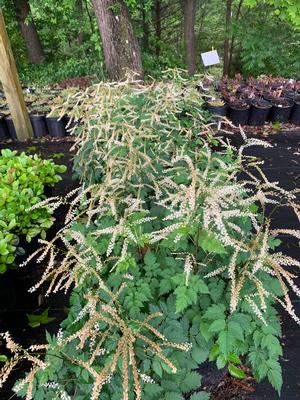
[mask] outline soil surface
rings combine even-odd
[[[245,154],[257,157],[265,161],[263,170],[269,181],[279,182],[279,185],[283,188],[289,190],[300,188],[300,132],[296,131],[286,131],[279,134],[269,134],[264,137],[273,144],[273,148],[252,147],[245,150]],[[295,323],[284,310],[278,309],[282,317],[283,338],[282,343],[284,347],[283,356],[281,359],[281,363],[283,370],[283,385],[280,397],[266,380],[256,386],[255,393],[247,395],[244,399],[251,400],[295,400],[300,399],[300,326]],[[271,220],[271,228],[300,229],[300,224],[294,213],[288,207],[278,209],[272,213]],[[300,261],[300,253],[299,242],[283,235],[279,238],[282,240],[281,251],[286,254]],[[300,316],[300,299],[291,295],[296,314]],[[300,277],[294,281],[300,286]],[[296,199],[300,200],[300,194],[298,194]],[[272,212],[273,208],[269,208],[268,212]],[[239,399],[239,397],[233,397],[233,399]]]

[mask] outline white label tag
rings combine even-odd
[[[214,51],[204,52],[206,53],[201,53],[201,55],[204,66],[209,66],[217,64],[221,63],[220,62],[220,61],[218,53],[216,50],[212,50]]]

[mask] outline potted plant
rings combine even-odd
[[[17,139],[17,135],[15,127],[11,116],[9,112],[5,114],[5,119],[9,134],[10,138],[15,140]]]
[[[66,122],[64,117],[60,118],[60,115],[54,111],[49,114],[48,114],[46,118],[46,122],[49,134],[54,137],[62,137],[66,136]]]
[[[252,126],[259,126],[264,125],[266,121],[270,111],[272,107],[272,104],[266,100],[265,100],[261,98],[256,98],[251,101],[250,115],[249,116],[248,124]]]
[[[207,101],[206,105],[207,109],[211,114],[219,116],[226,116],[228,106],[227,105],[225,101],[220,98],[217,98],[213,97]]]
[[[228,101],[229,105],[228,112],[228,116],[229,118],[235,126],[244,125],[246,125],[248,122],[250,111],[250,107],[249,102],[244,99],[236,97],[237,96],[231,96]]]
[[[281,97],[273,97],[275,98],[271,101],[273,106],[270,113],[270,121],[273,123],[277,122],[284,123],[288,122],[288,121],[290,117],[294,102],[292,99]]]
[[[40,109],[33,108],[30,113],[30,118],[34,134],[34,136],[38,138],[46,135],[49,134],[46,122],[46,118],[45,117],[46,113],[44,109],[42,108],[38,108]]]
[[[6,123],[5,116],[2,114],[0,114],[0,139],[7,139],[9,138],[9,134],[8,129]]]
[[[294,99],[294,105],[292,111],[290,120],[292,124],[296,125],[300,125],[300,96],[296,96]]]

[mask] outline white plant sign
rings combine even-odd
[[[202,53],[201,52],[201,56],[204,66],[208,66],[215,65],[220,63],[220,59],[217,51],[215,50],[213,50],[208,52]]]

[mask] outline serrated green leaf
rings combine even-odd
[[[245,372],[239,368],[232,364],[229,364],[228,369],[229,372],[233,377],[241,379],[245,378],[246,376]]]
[[[184,400],[183,396],[180,394],[176,392],[167,392],[165,396],[165,400]]]
[[[186,393],[196,389],[200,387],[201,385],[201,376],[196,372],[191,372],[187,374],[184,379],[181,386],[183,393]]]
[[[153,400],[154,400],[158,399],[160,394],[163,390],[163,388],[159,385],[155,383],[146,383],[144,386],[144,391],[146,395],[153,398]]]
[[[228,357],[230,352],[233,352],[236,346],[237,346],[236,339],[228,332],[230,331],[222,331],[224,332],[220,332],[217,342],[218,343],[220,347],[220,351]]]
[[[228,331],[229,335],[232,335],[235,339],[243,341],[244,339],[243,328],[236,322],[230,321],[228,324]]]
[[[198,237],[198,242],[200,246],[203,250],[211,253],[222,254],[226,254],[226,250],[221,241],[219,239],[218,240],[214,234],[206,231],[201,231]]]
[[[83,379],[84,379],[85,382],[88,382],[89,380],[89,372],[85,369],[83,369],[81,374]]]
[[[194,393],[190,398],[190,400],[209,400],[210,398],[210,394],[206,392],[201,392],[197,393]]]
[[[277,369],[270,368],[267,374],[268,379],[271,384],[278,393],[280,395],[281,390],[283,382],[281,368],[280,369],[276,368]]]
[[[219,344],[215,343],[211,348],[209,355],[209,360],[211,361],[215,360],[218,355],[220,352],[220,348]]]
[[[213,321],[219,319],[225,319],[225,306],[222,304],[214,304],[208,308],[203,317],[204,319],[213,320]]]
[[[213,335],[213,334],[209,332],[210,323],[209,325],[209,323],[201,322],[200,325],[200,330],[201,334],[206,341],[207,343]]]
[[[269,334],[265,336],[264,335],[261,341],[261,347],[263,348],[267,348],[270,354],[275,355],[281,355],[282,357],[282,348],[280,343],[278,339],[273,335]]]
[[[156,263],[156,258],[154,254],[150,251],[148,251],[144,257],[144,260],[145,264],[150,265],[150,266]]]
[[[209,328],[209,332],[216,333],[214,332],[219,332],[225,329],[226,325],[226,323],[224,319],[218,319],[211,324]]]
[[[169,279],[163,279],[160,281],[159,288],[159,294],[162,295],[169,293],[172,289],[172,287],[171,283]]]
[[[239,364],[237,365],[241,364],[241,360],[240,359],[236,354],[232,353],[230,353],[229,356],[229,361],[234,364]]]
[[[152,363],[152,367],[154,372],[161,378],[162,378],[162,376],[163,372],[162,367],[160,362],[156,360],[155,359]]]
[[[198,364],[202,364],[207,359],[209,354],[209,350],[207,348],[203,349],[201,349],[198,347],[193,347],[191,355],[192,355],[193,360],[197,362]]]
[[[216,363],[218,369],[221,369],[225,367],[227,363],[227,359],[225,355],[224,354],[220,354],[217,358]]]

